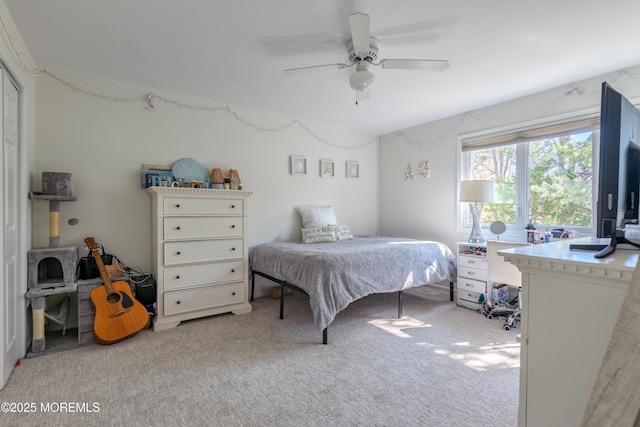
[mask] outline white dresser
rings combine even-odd
[[[594,252],[570,251],[570,243],[608,243],[608,239],[582,238],[572,240],[505,250],[497,252],[522,271],[522,300],[520,389],[518,423],[519,427],[558,426],[569,427],[580,426],[585,410],[637,262],[640,251],[619,249],[610,257],[598,260],[593,257]]]
[[[248,301],[248,197],[253,193],[248,191],[157,187],[151,187],[146,190],[152,196],[152,267],[157,283],[157,310],[153,329],[157,331],[175,327],[184,320],[230,312],[237,314],[250,313],[252,308]]]
[[[480,294],[487,294],[487,258],[486,243],[477,243],[457,242],[457,257],[458,261],[457,276],[457,304],[461,306],[475,310],[480,308],[478,301]]]

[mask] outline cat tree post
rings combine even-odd
[[[49,200],[49,247],[54,248],[59,247],[59,242],[60,238],[59,231],[59,224],[60,204],[60,200]]]

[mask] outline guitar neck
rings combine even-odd
[[[98,268],[105,287],[108,294],[115,292],[115,288],[114,288],[107,271],[103,261],[99,250],[93,238],[86,238],[85,242],[91,251],[96,262]]]

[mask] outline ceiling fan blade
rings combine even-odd
[[[355,13],[350,15],[349,16],[349,20],[351,32],[355,53],[360,56],[368,54],[370,46],[370,16],[362,13]]]
[[[337,63],[335,64],[329,64],[312,66],[296,68],[289,69],[285,69],[282,73],[286,76],[293,76],[310,73],[318,71],[322,71],[332,69],[342,69],[348,67],[348,65],[343,63]]]
[[[420,70],[429,71],[441,71],[446,70],[449,66],[449,62],[446,60],[431,60],[409,59],[385,59],[380,61],[379,65],[383,68],[392,69]]]
[[[448,17],[437,18],[389,27],[376,29],[375,33],[375,37],[383,40],[386,46],[389,38],[412,36],[415,36],[421,34],[431,33],[436,31],[440,32],[443,30],[452,28],[459,20],[459,18],[454,16],[446,16]]]
[[[315,33],[280,36],[264,37],[259,40],[260,46],[267,56],[275,57],[304,54],[315,53],[313,54],[335,52],[344,47],[344,36],[332,33],[324,32],[326,33]]]
[[[371,99],[371,96],[372,90],[368,90],[366,91],[355,91],[356,93],[356,103],[363,101],[366,101]]]

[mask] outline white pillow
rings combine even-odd
[[[301,216],[303,229],[308,229],[328,226],[329,225],[337,224],[337,222],[334,211],[332,206],[308,205],[303,206],[299,206],[298,209]]]
[[[350,229],[347,225],[342,225],[340,226],[336,225],[335,227],[335,231],[336,239],[339,240],[344,240],[353,239],[353,235]]]
[[[336,242],[335,226],[326,226],[324,227],[312,228],[308,229],[302,228],[303,243],[313,243],[332,242]]]

